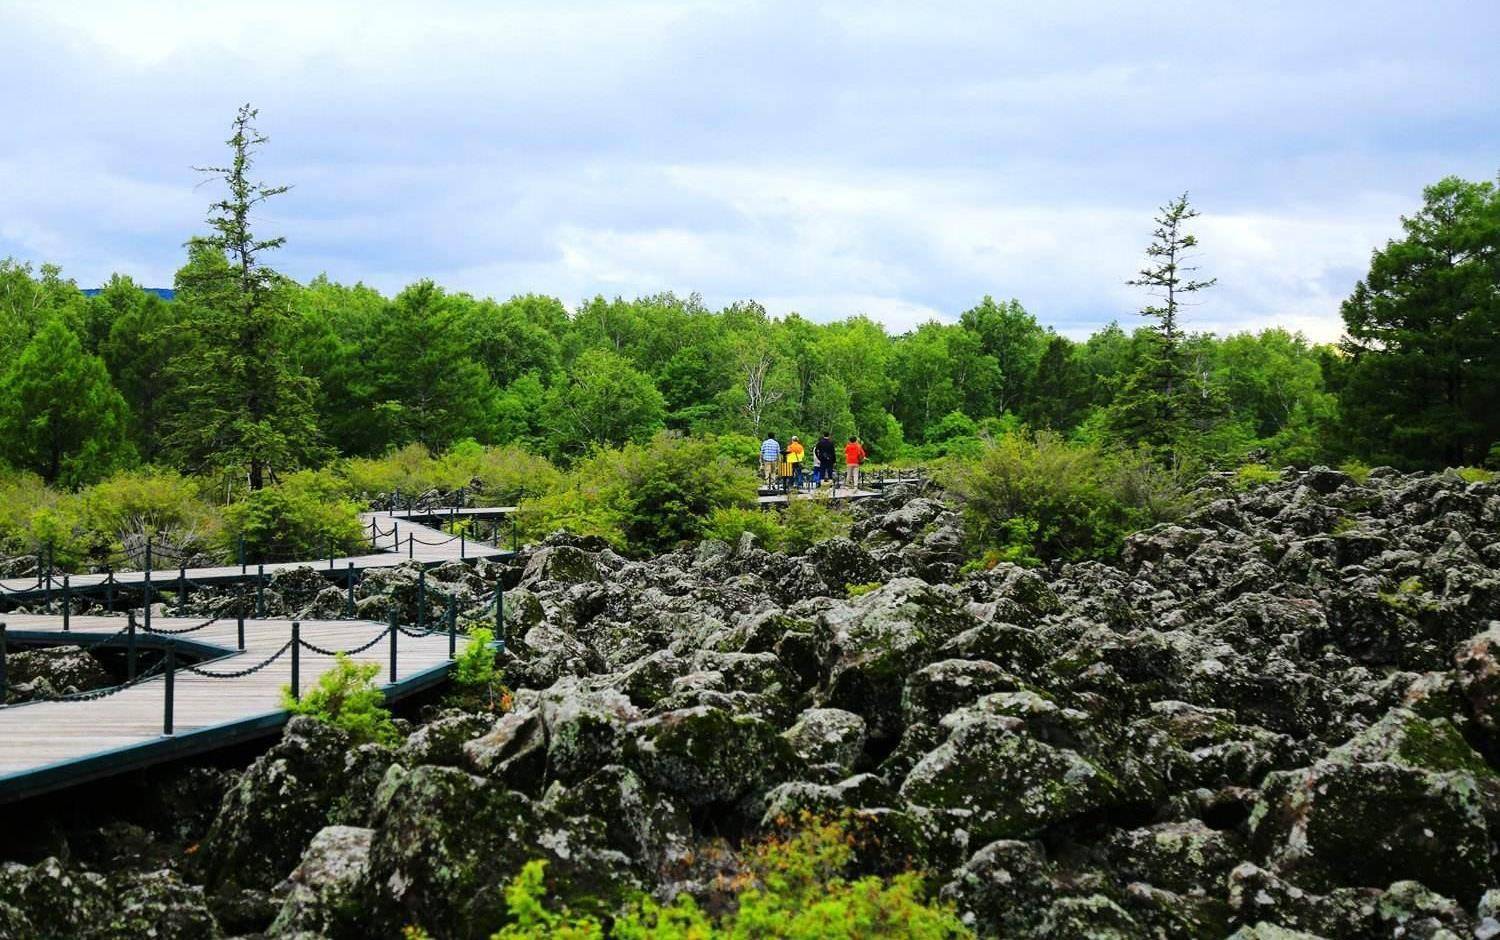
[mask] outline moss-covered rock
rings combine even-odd
[[[1117,783],[1109,773],[1076,751],[1043,743],[1025,731],[1023,721],[1014,717],[974,710],[955,720],[947,740],[915,765],[901,786],[901,795],[910,803],[932,813],[946,829],[966,832],[971,844],[1033,836],[1057,823],[1109,805],[1116,797]]]
[[[1358,763],[1345,760],[1322,760],[1307,768],[1271,773],[1263,786],[1262,801],[1250,819],[1253,843],[1263,856],[1279,871],[1314,890],[1342,886],[1382,887],[1396,880],[1416,879],[1438,890],[1472,902],[1492,877],[1489,858],[1489,836],[1480,793],[1473,776],[1464,772],[1436,772],[1389,761]]]
[[[907,679],[902,693],[901,708],[906,722],[936,722],[955,709],[970,704],[982,696],[993,692],[1020,689],[1021,682],[994,663],[982,660],[946,659],[929,664],[914,672]]]
[[[257,759],[224,796],[220,810],[197,857],[209,889],[217,893],[230,894],[241,888],[269,890],[293,869],[309,839],[329,822],[329,816],[345,791],[345,765],[350,741],[338,728],[306,716],[295,716],[286,726],[281,740]]]
[[[808,765],[832,764],[845,769],[852,769],[863,751],[866,732],[866,722],[854,713],[838,709],[810,709],[801,713],[793,724],[783,735],[799,758]]]
[[[899,735],[903,722],[900,710],[901,695],[907,676],[932,660],[938,649],[955,635],[976,625],[973,617],[960,607],[958,595],[950,589],[931,586],[914,579],[898,579],[853,600],[849,605],[831,609],[821,618],[819,633],[829,666],[824,697],[827,705],[852,711],[866,718],[872,737],[893,739]]]
[[[340,940],[365,936],[361,923],[372,888],[368,883],[370,846],[374,831],[359,827],[329,826],[315,835],[298,865],[279,889],[285,894],[281,909],[266,934],[271,937],[292,936],[304,931]]]
[[[649,782],[693,805],[736,801],[749,792],[776,781],[795,758],[788,743],[778,735],[774,727],[763,720],[705,705],[659,715],[631,726],[625,750],[626,760]]]

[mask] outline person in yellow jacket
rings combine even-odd
[[[798,437],[794,435],[786,449],[786,460],[791,466],[794,486],[800,489],[803,483],[802,474],[802,467],[805,456],[805,450]]]

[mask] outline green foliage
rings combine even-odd
[[[1351,460],[1345,462],[1339,466],[1340,470],[1362,485],[1368,480],[1372,467],[1362,461]]]
[[[453,671],[453,688],[449,698],[452,704],[470,710],[507,711],[512,701],[511,693],[501,682],[501,676],[496,664],[496,650],[494,646],[494,631],[487,627],[471,626],[467,642],[456,658]]]
[[[962,499],[978,549],[996,551],[995,560],[1113,558],[1126,534],[1148,525],[1178,517],[1186,506],[1181,483],[1137,452],[1112,453],[1090,444],[1070,444],[1051,431],[1011,435],[990,443],[977,459],[951,461],[939,472],[943,480]]]
[[[393,450],[380,458],[352,458],[339,462],[337,472],[348,483],[344,491],[351,497],[367,497],[371,494],[400,492],[410,496],[433,490],[448,492],[478,484],[476,499],[482,502],[507,505],[513,504],[524,494],[533,498],[555,487],[562,475],[545,457],[515,445],[487,446],[466,440],[460,441],[440,456],[434,456],[424,445],[415,443]]]
[[[1496,472],[1480,467],[1461,467],[1455,469],[1455,473],[1463,480],[1470,483],[1492,483],[1496,478]]]
[[[854,598],[873,592],[883,586],[883,582],[870,582],[866,583],[846,583],[845,588],[847,597]]]
[[[820,491],[811,498],[792,498],[781,512],[780,525],[781,533],[777,545],[779,549],[789,554],[801,554],[816,544],[833,538],[847,535],[852,525],[852,518],[847,511],[836,505],[829,496]]]
[[[380,670],[379,662],[356,663],[345,654],[339,653],[332,669],[322,673],[315,685],[299,699],[293,698],[289,685],[282,688],[282,707],[294,714],[310,716],[333,725],[348,733],[355,744],[372,743],[391,745],[399,743],[400,735],[384,702],[384,695],[373,683]]]
[[[250,489],[258,489],[285,471],[321,461],[325,454],[312,400],[317,383],[301,371],[294,347],[297,329],[290,299],[290,287],[260,256],[283,245],[284,239],[259,237],[249,229],[254,207],[287,191],[285,186],[270,187],[251,179],[257,150],[266,140],[253,125],[257,112],[245,104],[233,120],[229,166],[206,168],[204,172],[223,181],[228,195],[211,205],[207,221],[213,234],[192,241],[188,264],[177,274],[177,302],[180,306],[183,346],[171,369],[174,399],[168,443],[178,462],[185,467],[230,469],[244,473]]]
[[[1410,469],[1477,464],[1500,435],[1500,306],[1494,286],[1500,281],[1500,185],[1448,177],[1425,189],[1423,207],[1402,221],[1403,235],[1372,254],[1369,272],[1341,307],[1347,333],[1344,349],[1351,360],[1338,395],[1352,449],[1373,461]]]
[[[132,461],[134,453],[127,439],[128,408],[113,384],[101,359],[85,353],[77,335],[58,317],[42,323],[31,341],[24,346],[0,376],[0,457],[14,466],[39,473],[45,480],[71,486],[91,482]]]
[[[703,537],[715,509],[754,506],[757,483],[754,472],[722,455],[719,446],[712,438],[681,438],[660,433],[647,444],[628,444],[620,450],[599,451],[576,466],[553,492],[522,505],[518,523],[531,538],[559,529],[600,536],[633,553],[661,551],[684,541]]]
[[[802,828],[789,838],[768,840],[752,846],[744,854],[749,876],[723,885],[734,898],[733,910],[719,915],[708,914],[684,891],[667,906],[648,896],[636,899],[608,923],[548,902],[544,861],[529,861],[504,890],[511,923],[493,936],[493,940],[529,940],[533,938],[615,938],[619,940],[709,940],[739,938],[783,938],[787,940],[831,940],[863,938],[911,938],[933,940],[974,936],[950,907],[926,900],[921,877],[908,871],[886,879],[872,876],[851,880],[843,875],[856,855],[854,841],[843,824],[804,819]]]
[[[743,533],[750,532],[762,547],[773,549],[778,545],[782,533],[776,513],[759,509],[732,506],[715,509],[710,515],[706,524],[704,536],[736,545]]]
[[[335,474],[325,471],[297,471],[274,486],[250,492],[245,498],[225,508],[224,543],[228,551],[236,551],[241,538],[248,558],[271,560],[327,557],[331,551],[341,554],[351,553],[363,544],[364,531],[358,517],[359,506],[343,497],[344,484]]]
[[[1235,472],[1233,480],[1235,488],[1242,491],[1276,482],[1281,479],[1281,472],[1275,469],[1259,463],[1251,463],[1240,466]]]

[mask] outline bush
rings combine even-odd
[[[1357,460],[1351,460],[1342,464],[1339,469],[1361,485],[1367,482],[1372,469],[1368,464]]]
[[[52,489],[32,474],[18,474],[0,479],[0,546],[10,553],[30,553],[50,544],[55,566],[74,571],[92,564],[121,563],[119,556],[128,541],[132,549],[147,535],[171,547],[174,555],[199,553],[218,542],[222,521],[218,510],[201,497],[197,483],[169,470],[121,471],[102,482],[75,492]]]
[[[602,536],[635,555],[670,549],[682,541],[701,538],[715,509],[754,506],[757,484],[754,472],[721,455],[715,438],[678,438],[660,433],[647,444],[628,444],[620,450],[600,450],[578,464],[565,478],[558,490],[522,505],[518,521],[529,537],[541,536],[560,528],[579,534]]]
[[[1258,463],[1249,463],[1240,467],[1235,471],[1233,484],[1237,490],[1244,491],[1252,488],[1278,482],[1281,478],[1281,471]]]
[[[473,627],[470,632],[467,644],[456,658],[452,676],[454,685],[452,700],[454,704],[469,710],[508,711],[511,703],[511,694],[500,681],[500,675],[496,666],[496,651],[493,645],[494,632],[486,627]]]
[[[384,705],[384,695],[372,682],[381,669],[378,663],[356,663],[343,653],[338,653],[334,667],[322,675],[314,687],[299,699],[293,697],[289,685],[282,688],[282,707],[294,714],[306,715],[331,724],[348,733],[355,744],[374,743],[393,745],[399,742],[400,735],[391,718],[391,713]]]
[[[542,456],[515,446],[488,447],[467,440],[459,442],[442,455],[435,457],[422,444],[411,444],[378,458],[355,458],[344,461],[337,470],[346,483],[345,494],[353,497],[366,497],[378,493],[415,495],[431,490],[447,492],[478,484],[477,501],[511,505],[523,494],[535,496],[554,489],[562,474]]]
[[[1102,559],[1114,557],[1127,534],[1149,525],[1178,517],[1187,506],[1183,487],[1173,474],[1157,466],[1139,451],[1109,452],[1092,443],[1071,444],[1052,432],[1015,433],[987,443],[979,458],[950,460],[939,468],[938,477],[963,501],[970,536],[979,552],[990,552],[990,559],[1020,561]]]
[[[847,511],[836,506],[830,497],[820,492],[811,498],[805,499],[795,498],[790,500],[782,511],[779,522],[781,534],[776,547],[789,554],[801,554],[816,544],[833,538],[847,535],[852,525],[852,518]]]
[[[705,536],[733,544],[738,542],[742,534],[748,532],[754,535],[762,547],[774,550],[781,538],[781,528],[774,512],[738,507],[722,507],[711,512],[705,528]]]
[[[1494,481],[1496,473],[1482,467],[1457,467],[1455,471],[1460,478],[1469,483],[1488,483]]]
[[[239,540],[243,538],[246,558],[261,560],[291,559],[298,560],[328,556],[329,552],[350,553],[362,547],[364,535],[356,504],[343,497],[344,484],[337,476],[326,471],[298,471],[276,485],[252,492],[225,510],[224,543],[230,552],[236,552]]]
[[[910,871],[887,878],[869,876],[850,881],[845,875],[855,857],[854,841],[844,824],[804,818],[801,829],[788,838],[764,840],[744,852],[747,874],[724,885],[732,895],[733,909],[717,915],[706,913],[686,891],[666,906],[648,895],[637,899],[607,924],[592,916],[548,904],[544,861],[529,861],[504,890],[511,923],[493,936],[493,940],[529,940],[533,938],[698,938],[704,940],[755,937],[815,940],[850,938],[910,938],[933,940],[974,936],[949,906],[927,901],[920,876]]]

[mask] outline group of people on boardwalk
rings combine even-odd
[[[806,473],[807,452],[799,437],[794,434],[784,446],[774,435],[768,436],[759,447],[763,481],[770,487],[801,488],[809,481],[813,487],[836,481],[835,444],[829,432],[824,432],[812,449],[813,468],[809,477]],[[860,483],[860,467],[868,457],[857,436],[851,435],[844,449],[844,481],[847,486],[858,490]]]

